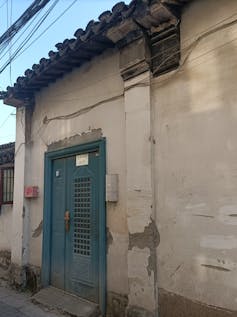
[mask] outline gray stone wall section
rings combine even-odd
[[[211,306],[197,301],[193,301],[189,299],[179,295],[166,291],[162,289],[159,289],[159,317],[201,317],[199,316],[206,317],[233,317],[237,316],[237,312],[220,308],[220,307]]]

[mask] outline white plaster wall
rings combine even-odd
[[[11,247],[12,221],[12,205],[2,205],[1,209],[0,218],[0,251],[5,250],[11,251]]]
[[[150,245],[144,232],[151,224],[151,219],[153,218],[152,195],[151,158],[151,141],[150,134],[151,130],[150,101],[150,85],[140,86],[141,81],[149,82],[150,72],[146,72],[134,78],[126,81],[125,85],[126,89],[125,100],[126,124],[126,157],[127,179],[127,210],[128,228],[130,236],[130,240],[128,256],[129,300],[129,306],[139,306],[151,312],[155,311],[155,302],[156,298],[154,290],[155,278],[154,272],[149,272],[149,265],[151,254]],[[141,236],[133,244],[133,234]],[[142,242],[140,246],[138,240]]]
[[[23,241],[23,227],[26,222],[25,211],[24,191],[25,173],[25,168],[28,169],[28,163],[26,168],[25,165],[25,152],[26,144],[24,126],[25,128],[25,108],[18,108],[16,114],[16,133],[15,152],[14,175],[14,193],[13,200],[12,223],[11,227],[12,231],[12,255],[11,259],[12,263],[16,264],[21,266],[25,264],[25,252],[28,251],[24,248],[25,244],[25,241]]]
[[[154,79],[152,84],[153,128],[156,142],[154,146],[157,222],[161,240],[158,250],[158,271],[159,287],[164,289],[204,303],[236,310],[237,306],[237,167],[237,93],[236,85],[237,73],[237,23],[227,28],[212,34],[200,41],[193,49],[187,61],[179,71]],[[237,0],[200,0],[192,3],[187,7],[182,17],[181,29],[182,49],[182,60],[186,55],[185,48],[200,34],[216,26],[236,19]]]
[[[47,125],[43,123],[44,117],[53,118],[60,115],[66,115],[112,97],[123,94],[123,83],[119,70],[119,55],[112,51],[97,58],[80,69],[75,70],[37,95],[35,108],[32,119],[32,127],[29,165],[27,170],[26,179],[26,184],[39,186],[40,194],[38,199],[33,200],[29,203],[31,236],[30,241],[30,264],[41,266],[42,234],[36,238],[32,238],[33,231],[39,226],[43,216],[44,159],[44,154],[48,146],[54,142],[79,134],[92,131],[94,129],[101,129],[107,143],[107,173],[119,174],[119,203],[107,203],[107,225],[113,237],[113,242],[109,247],[107,269],[108,290],[124,294],[128,293],[127,266],[128,233],[127,226],[125,196],[126,190],[125,167],[125,116],[123,95],[110,102],[106,102],[84,114],[69,120],[57,121],[52,121]]]

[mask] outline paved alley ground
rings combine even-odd
[[[20,292],[13,290],[7,286],[6,282],[0,280],[0,317],[57,317],[66,316],[60,314],[48,311],[36,305],[31,302],[31,297],[30,293]]]

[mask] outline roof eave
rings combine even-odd
[[[121,2],[114,6],[111,12],[105,12],[99,18],[99,22],[90,21],[85,31],[79,29],[75,34],[76,38],[56,44],[58,51],[54,52],[50,51],[48,59],[42,58],[39,64],[33,65],[32,69],[25,72],[25,76],[18,78],[14,87],[8,87],[4,100],[4,104],[19,107],[29,104],[28,99],[32,100],[32,96],[41,89],[44,88],[76,67],[80,67],[81,65],[99,55],[108,48],[124,46],[143,36],[144,31],[151,34],[154,32],[161,31],[166,28],[179,22],[178,12],[174,13],[177,9],[171,10],[172,6],[181,8],[188,0],[156,0],[152,1],[142,0],[133,0],[128,7]]]

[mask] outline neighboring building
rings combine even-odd
[[[11,231],[12,224],[12,218],[13,196],[14,172],[14,161],[15,143],[9,143],[7,144],[0,145],[0,267],[7,269],[9,268],[11,257],[11,252],[12,230]]]
[[[17,110],[14,203],[13,210],[11,252],[11,280],[17,284],[29,285],[28,276],[34,277],[42,287],[51,285],[68,291],[99,304],[101,310],[109,316],[146,317],[155,316],[164,317],[190,317],[197,316],[220,317],[237,315],[236,285],[237,275],[237,140],[237,94],[236,85],[237,63],[236,55],[237,43],[236,0],[195,0],[191,1],[173,0],[151,1],[133,0],[129,6],[120,3],[99,17],[99,22],[90,22],[85,31],[78,29],[74,38],[57,44],[57,52],[50,51],[48,60],[44,58],[3,94],[5,104],[15,106]]]

